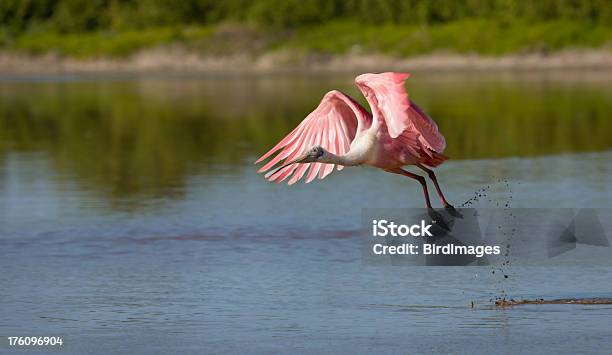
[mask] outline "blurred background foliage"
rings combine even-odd
[[[353,19],[367,23],[424,24],[443,23],[467,18],[496,16],[510,21],[519,18],[535,21],[561,19],[583,20],[593,22],[612,22],[612,7],[609,0],[544,0],[534,1],[512,0],[457,0],[453,1],[437,0],[229,0],[222,1],[209,0],[4,0],[0,2],[0,21],[9,31],[20,32],[36,26],[47,26],[62,32],[75,32],[105,29],[118,30],[172,25],[211,24],[227,21],[246,22],[259,25],[285,28],[324,23],[336,19]]]
[[[260,0],[180,0],[1,0],[0,5],[0,47],[37,53],[56,49],[60,54],[77,55],[126,55],[140,48],[175,42],[192,43],[207,39],[216,32],[209,29],[229,24],[248,27],[260,37],[270,37],[263,49],[277,48],[286,44],[312,51],[337,53],[346,51],[356,46],[363,49],[405,55],[439,49],[490,54],[506,53],[519,50],[542,51],[561,49],[568,46],[597,47],[610,43],[612,36],[612,2],[608,0],[545,0],[533,1],[511,0]],[[200,44],[193,47],[205,49],[211,46]],[[238,52],[244,49],[239,46],[234,49]],[[245,33],[240,30],[236,37]]]

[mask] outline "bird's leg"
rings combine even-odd
[[[398,174],[412,178],[418,181],[422,186],[427,207],[429,216],[433,219],[432,220],[440,226],[448,231],[450,230],[446,223],[440,214],[432,208],[428,192],[426,181],[424,177],[407,171],[400,168],[389,170],[385,170],[389,172]]]
[[[444,196],[439,185],[436,177],[434,171],[420,164],[417,164],[418,167],[427,173],[429,177],[432,181],[433,182],[436,189],[438,195],[445,208],[450,205]]]
[[[427,173],[429,177],[432,181],[433,182],[436,189],[438,195],[444,207],[448,212],[457,217],[462,217],[460,213],[456,211],[454,207],[450,204],[448,202],[444,196],[438,182],[436,177],[434,171],[420,164],[417,164],[418,167]]]
[[[432,210],[432,207],[429,196],[426,181],[424,177],[404,170],[400,168],[396,168],[398,169],[386,170],[389,172],[398,174],[409,177],[418,181],[422,186],[424,194],[426,204],[428,209]]]

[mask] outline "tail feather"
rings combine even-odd
[[[429,150],[430,155],[428,155],[423,159],[422,164],[423,164],[430,167],[436,167],[441,164],[445,161],[449,159],[449,157],[443,154],[435,152],[436,151]]]

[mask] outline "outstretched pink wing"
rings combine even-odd
[[[342,92],[334,90],[329,92],[325,95],[317,108],[311,113],[290,133],[269,151],[256,161],[256,164],[266,159],[275,153],[279,152],[276,156],[264,165],[258,172],[264,172],[269,170],[279,163],[285,164],[296,158],[315,145],[319,145],[328,151],[337,155],[343,155],[349,151],[351,142],[355,136],[359,121],[363,120],[370,115],[363,107]],[[299,180],[308,172],[306,182],[310,182],[318,175],[321,180],[333,171],[334,164],[313,163],[299,164],[295,163],[266,177],[270,181],[279,183],[290,177],[288,184],[292,185]],[[343,169],[339,165],[338,170]]]
[[[442,153],[446,146],[445,140],[443,136],[438,130],[436,123],[415,104],[408,99],[408,95],[403,82],[411,75],[407,73],[400,73],[388,72],[379,74],[363,74],[357,77],[355,81],[366,96],[372,93],[375,97],[375,101],[368,97],[371,106],[374,101],[377,107],[381,112],[387,126],[389,134],[392,138],[396,138],[408,129],[413,131],[419,134],[419,141],[426,147],[438,153]]]

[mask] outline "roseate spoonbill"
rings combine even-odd
[[[372,110],[372,115],[349,96],[337,90],[330,91],[325,95],[317,108],[311,113],[290,133],[269,151],[257,160],[256,164],[268,158],[276,152],[280,152],[262,167],[259,172],[266,172],[282,161],[282,165],[264,175],[268,180],[279,183],[289,178],[288,185],[294,184],[305,175],[307,184],[317,177],[322,180],[334,170],[334,164],[340,171],[346,166],[368,165],[417,180],[422,186],[427,207],[432,212],[426,181],[424,177],[402,169],[405,165],[414,165],[423,170],[432,181],[444,207],[453,215],[459,215],[445,198],[434,173],[430,168],[438,166],[448,158],[443,153],[446,143],[435,122],[412,101],[408,97],[404,82],[411,74],[405,73],[386,72],[378,74],[367,73],[356,77],[355,83],[367,100]]]

